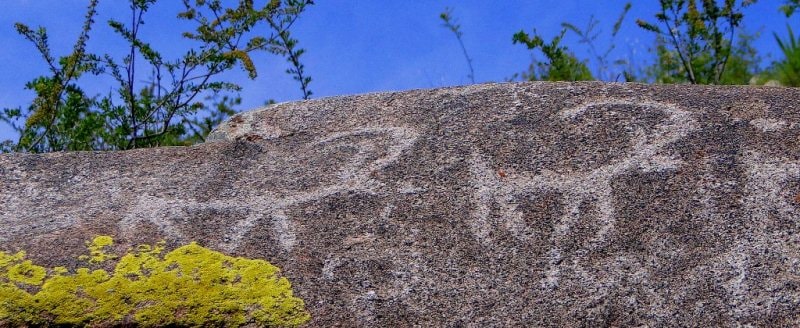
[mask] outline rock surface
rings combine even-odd
[[[514,83],[364,95],[280,104],[235,116],[212,133],[208,143],[190,147],[126,151],[0,155],[0,250],[27,250],[33,260],[43,265],[76,265],[76,256],[85,253],[84,242],[99,234],[113,235],[121,248],[163,240],[174,246],[194,241],[227,254],[267,259],[281,268],[312,313],[311,326],[550,326],[799,325],[800,317],[800,90],[784,88],[716,87],[586,83]]]

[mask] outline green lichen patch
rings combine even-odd
[[[193,242],[164,254],[164,242],[153,245],[142,245],[118,258],[113,272],[95,268],[98,264],[117,259],[115,255],[106,253],[105,248],[113,244],[111,237],[101,235],[87,244],[90,255],[81,258],[90,264],[72,272],[62,267],[47,269],[25,259],[25,252],[11,254],[0,251],[0,325],[23,326],[62,325],[95,326],[134,325],[147,327],[166,326],[214,326],[235,327],[243,325],[274,326],[297,326],[308,321],[310,317],[301,299],[293,296],[290,282],[279,274],[278,268],[263,260],[227,256],[200,246]]]

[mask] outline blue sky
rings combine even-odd
[[[502,81],[526,68],[530,61],[530,52],[522,46],[512,44],[511,35],[522,29],[529,32],[534,28],[548,40],[559,33],[564,20],[584,28],[592,15],[600,21],[599,27],[603,32],[596,45],[602,49],[608,46],[611,26],[627,1],[617,0],[441,1],[317,0],[297,22],[293,34],[307,51],[303,58],[307,73],[314,79],[310,86],[315,98],[338,95],[460,85],[469,83],[467,66],[453,33],[441,26],[439,14],[449,6],[461,25],[465,45],[472,58],[477,82]],[[81,25],[87,0],[3,0],[3,12],[0,16],[0,41],[4,46],[0,52],[0,108],[26,106],[32,98],[32,92],[23,89],[24,83],[46,72],[46,67],[33,46],[14,31],[13,23],[22,22],[32,27],[43,26],[48,29],[53,50],[58,56],[68,53]],[[297,84],[283,71],[288,67],[284,59],[273,56],[255,57],[260,76],[251,82],[242,71],[231,72],[224,77],[243,86],[243,110],[256,108],[269,99],[288,101],[300,99],[302,95]],[[783,0],[761,0],[745,11],[745,28],[750,32],[762,32],[755,45],[768,62],[779,57],[779,52],[771,32],[785,36],[787,23],[800,32],[800,16],[788,20],[776,10]],[[651,21],[658,8],[658,0],[635,1],[616,40],[617,47],[611,58],[626,58],[642,64],[654,56],[647,51],[654,44],[654,36],[635,26],[635,19],[642,18]],[[163,0],[145,17],[144,38],[172,59],[181,53],[180,33],[185,29],[173,19],[181,5],[179,0]],[[89,51],[119,53],[125,44],[111,33],[106,23],[111,18],[124,20],[130,17],[125,0],[101,0],[94,32],[89,44]],[[106,80],[87,80],[83,87],[91,94],[107,94],[111,87]],[[577,44],[578,38],[569,33],[564,41],[580,58],[589,58],[588,47]],[[16,137],[9,127],[0,122],[0,140]]]

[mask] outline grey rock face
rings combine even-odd
[[[585,83],[518,83],[352,96],[281,104],[235,116],[212,133],[211,142],[188,148],[168,148],[115,152],[0,156],[0,250],[27,250],[34,261],[49,265],[76,265],[76,256],[85,253],[84,242],[97,234],[113,235],[121,248],[165,239],[172,247],[194,241],[232,255],[262,258],[280,266],[312,313],[311,326],[550,326],[799,325],[800,313],[800,90],[784,88],[718,87]]]

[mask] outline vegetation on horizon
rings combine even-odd
[[[655,83],[728,84],[777,84],[785,86],[800,86],[800,39],[795,39],[793,31],[789,28],[789,38],[784,40],[773,34],[785,58],[774,62],[765,69],[761,67],[762,58],[752,44],[760,34],[750,34],[740,26],[744,17],[742,9],[753,4],[758,0],[725,0],[721,2],[713,0],[658,0],[660,9],[655,15],[656,22],[652,23],[642,19],[636,19],[636,25],[655,34],[656,41],[652,51],[655,56],[655,62],[647,67],[635,67],[635,63],[625,58],[609,58],[615,48],[615,40],[632,6],[631,2],[626,3],[611,29],[609,46],[601,51],[596,43],[602,32],[598,29],[599,21],[592,16],[584,29],[570,22],[563,22],[561,32],[548,41],[534,29],[531,34],[522,30],[513,35],[512,42],[524,45],[530,50],[538,50],[543,57],[532,54],[532,61],[524,72],[513,74],[510,79],[560,81],[602,80],[609,81],[633,81]],[[568,32],[573,32],[588,49],[591,58],[582,59],[571,49],[562,43]],[[787,0],[776,9],[790,17],[800,5],[799,0]],[[452,9],[448,8],[441,16],[452,20]],[[459,29],[456,34],[460,41],[464,34]],[[594,75],[590,69],[590,65],[596,68]]]
[[[44,27],[33,29],[22,23],[15,24],[17,32],[32,43],[49,68],[49,75],[39,77],[26,84],[26,88],[34,91],[36,96],[27,108],[7,108],[0,112],[0,120],[10,124],[19,134],[19,140],[0,145],[0,151],[39,152],[86,150],[120,150],[154,146],[187,145],[203,141],[211,126],[216,125],[233,112],[232,107],[240,102],[234,94],[241,89],[236,83],[219,79],[221,74],[240,66],[252,80],[257,76],[257,68],[251,56],[259,51],[285,56],[292,66],[288,71],[300,83],[305,99],[312,95],[308,86],[311,81],[299,60],[304,50],[297,47],[298,41],[291,36],[290,28],[306,7],[314,3],[310,0],[271,0],[259,8],[250,1],[241,1],[235,6],[225,6],[221,0],[182,0],[183,10],[177,13],[176,19],[194,27],[175,36],[175,41],[182,39],[192,44],[179,58],[169,59],[141,36],[147,14],[159,0],[128,0],[130,15],[127,19],[110,19],[107,24],[115,34],[126,42],[128,47],[121,59],[109,53],[95,54],[86,50],[93,29],[99,0],[89,0],[83,25],[71,53],[60,57],[53,54],[50,48],[47,31]],[[90,76],[112,79],[112,91],[103,96],[89,96],[79,83]]]
[[[0,142],[0,152],[41,152],[87,150],[120,150],[146,147],[195,144],[203,141],[212,128],[234,113],[241,100],[238,95],[239,85],[221,78],[222,73],[241,67],[251,79],[257,76],[257,65],[252,56],[257,53],[268,53],[284,57],[290,66],[286,71],[298,83],[303,99],[311,98],[311,79],[303,62],[305,51],[291,32],[292,26],[313,0],[265,0],[263,6],[256,6],[253,1],[238,1],[238,5],[229,5],[220,0],[182,0],[183,9],[176,14],[177,20],[192,28],[174,37],[194,45],[185,49],[181,57],[169,59],[141,36],[145,18],[159,0],[127,0],[131,17],[110,19],[107,24],[111,31],[127,43],[122,55],[109,53],[89,53],[87,46],[94,31],[98,0],[89,0],[83,25],[70,52],[63,56],[54,55],[50,47],[45,27],[33,28],[21,23],[15,25],[17,32],[32,44],[48,68],[48,75],[37,77],[24,85],[36,94],[27,107],[0,109],[0,121],[9,124],[19,135],[18,139]],[[633,3],[626,3],[611,29],[607,47],[599,46],[600,23],[593,15],[583,29],[570,22],[563,22],[561,32],[549,39],[537,33],[521,30],[510,37],[510,43],[524,45],[531,53],[531,61],[523,71],[512,75],[511,79],[559,81],[603,80],[659,83],[800,85],[800,39],[788,25],[788,39],[772,34],[783,56],[766,66],[753,44],[761,33],[748,33],[742,25],[744,9],[758,0],[658,0],[659,9],[654,15],[655,20],[637,19],[635,24],[655,35],[651,63],[635,62],[630,58],[615,58],[615,45]],[[452,8],[446,8],[439,16],[443,26],[455,36],[467,64],[469,82],[476,83],[474,62],[465,44],[465,34]],[[109,94],[95,95],[86,89],[87,82],[99,80],[113,82]],[[791,18],[800,6],[800,0],[784,0],[775,10]],[[574,35],[587,50],[585,59],[564,43],[564,39]]]

